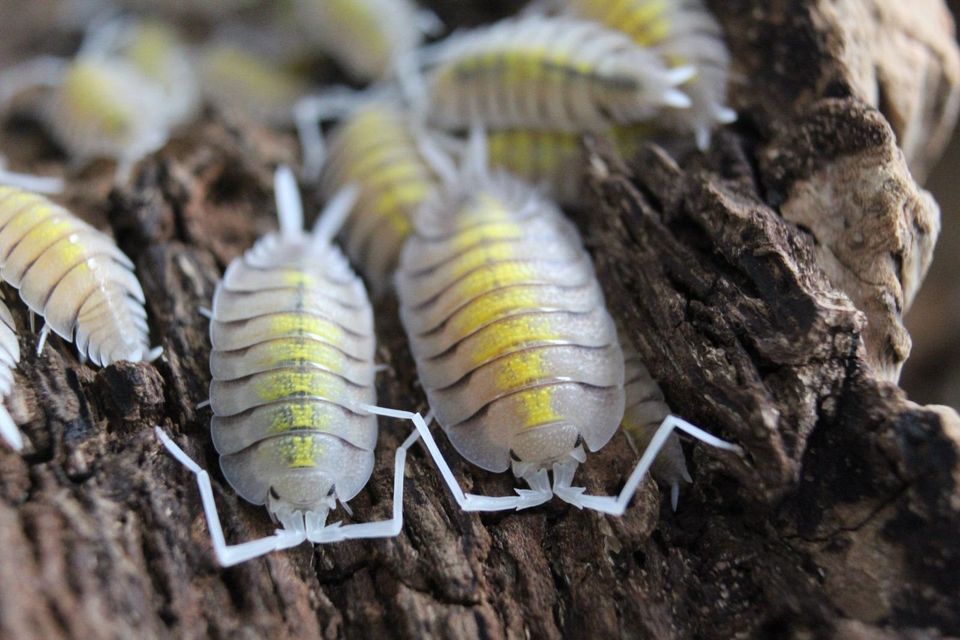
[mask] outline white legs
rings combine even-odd
[[[294,547],[307,540],[305,526],[301,517],[299,527],[296,522],[282,522],[285,526],[290,525],[291,529],[281,529],[271,536],[236,545],[228,545],[225,540],[216,506],[208,473],[198,465],[178,446],[174,443],[160,427],[155,427],[155,433],[170,453],[174,457],[196,475],[202,502],[215,554],[221,566],[231,566],[260,556],[273,551]]]
[[[418,440],[420,436],[419,431],[415,430],[411,434],[397,450],[395,457],[394,486],[393,492],[392,517],[388,520],[366,523],[342,525],[338,522],[319,529],[308,520],[307,525],[307,539],[315,543],[324,543],[340,541],[350,539],[392,537],[399,535],[403,524],[403,505],[402,501],[405,463],[407,451],[412,444]]]
[[[45,323],[40,332],[36,351],[36,355],[39,357],[40,356],[51,331],[51,327]]]
[[[663,447],[674,428],[679,429],[710,446],[740,453],[740,447],[720,439],[706,432],[676,416],[671,415],[666,417],[657,430],[618,496],[600,496],[584,495],[585,488],[570,486],[578,463],[572,460],[554,465],[554,483],[553,492],[563,500],[579,508],[587,508],[617,516],[623,515],[629,502],[657,455]]]
[[[416,429],[398,449],[395,456],[395,463],[392,518],[377,522],[343,525],[338,522],[325,526],[327,509],[305,512],[288,509],[277,509],[273,512],[282,526],[273,535],[237,545],[228,545],[225,540],[208,473],[198,465],[159,427],[155,427],[155,433],[172,456],[196,475],[202,502],[215,555],[221,566],[231,566],[276,551],[294,547],[304,542],[325,543],[364,538],[396,537],[403,525],[403,496],[404,473],[407,451],[419,438],[419,433]],[[370,406],[363,407],[372,413],[397,417],[391,410]]]
[[[437,467],[459,506],[466,511],[490,511],[517,510],[537,506],[550,500],[553,494],[545,470],[527,477],[532,489],[515,489],[517,496],[502,496],[496,497],[465,494],[436,444],[424,418],[418,413],[375,407],[371,405],[360,404],[357,408],[381,415],[411,420],[414,424]]]

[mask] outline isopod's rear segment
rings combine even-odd
[[[332,57],[357,79],[369,81],[383,78],[395,62],[418,46],[422,36],[416,4],[407,0],[295,0],[296,14],[307,38]]]
[[[47,331],[51,330],[67,340],[75,341],[81,355],[102,366],[121,360],[137,361],[149,357],[148,330],[143,291],[133,271],[133,263],[117,247],[113,240],[42,196],[14,188],[0,186],[0,276],[18,291],[31,311],[42,316],[46,322],[40,342],[41,348]]]
[[[692,64],[696,69],[696,75],[681,87],[692,101],[690,109],[663,114],[668,124],[694,132],[699,147],[705,148],[709,142],[711,131],[715,125],[732,122],[736,116],[735,112],[726,106],[726,97],[730,58],[720,26],[701,0],[562,0],[568,11],[574,15],[600,22],[611,28],[623,31],[637,44],[654,49],[674,68]]]
[[[213,298],[210,404],[215,415],[210,426],[225,477],[241,496],[255,504],[268,503],[273,513],[290,509],[326,514],[332,496],[345,502],[359,492],[372,473],[377,432],[376,416],[355,409],[360,404],[375,404],[373,355],[375,350],[372,310],[362,284],[337,248],[303,234],[293,235],[270,234],[230,265]]]
[[[23,444],[22,438],[16,425],[2,403],[2,399],[6,397],[12,389],[14,381],[13,371],[20,359],[20,352],[16,332],[16,327],[12,315],[0,296],[0,436],[14,449],[19,451]]]
[[[591,263],[574,228],[555,207],[527,186],[499,174],[476,188],[435,198],[421,210],[414,233],[403,250],[397,280],[401,315],[430,405],[457,450],[469,461],[491,471],[504,471],[511,466],[511,454],[536,469],[549,469],[552,462],[568,460],[581,438],[594,451],[604,446],[617,430],[624,408],[622,352]]]
[[[462,130],[478,124],[491,128],[534,128],[574,132],[607,130],[610,126],[646,120],[669,108],[690,106],[688,97],[674,87],[690,77],[692,69],[668,69],[658,55],[632,42],[626,35],[594,22],[572,18],[535,16],[510,20],[450,38],[427,54],[424,64],[432,68],[427,79],[429,86],[427,113],[436,126]]]
[[[328,157],[321,183],[323,191],[329,197],[346,184],[356,184],[360,191],[357,203],[341,234],[347,254],[366,277],[375,295],[380,295],[388,289],[403,244],[411,230],[414,211],[437,189],[438,179],[421,154],[408,116],[386,102],[376,101],[359,108],[337,127],[331,137]]]

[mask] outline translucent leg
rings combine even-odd
[[[221,566],[228,567],[264,555],[270,552],[294,547],[307,540],[303,516],[280,519],[285,528],[277,531],[274,535],[236,545],[228,545],[225,540],[208,474],[197,464],[157,425],[155,433],[172,456],[196,475],[205,514],[216,558]]]
[[[339,189],[327,203],[314,225],[312,232],[314,237],[312,241],[315,247],[323,249],[337,235],[351,212],[359,196],[359,189],[355,184],[350,184]]]
[[[663,447],[674,428],[679,429],[711,446],[739,453],[743,450],[737,445],[721,440],[676,416],[670,415],[663,420],[618,496],[603,496],[583,495],[585,489],[581,487],[572,487],[571,484],[577,465],[576,461],[554,464],[554,493],[563,500],[579,508],[586,508],[617,516],[623,515],[629,502],[657,455]]]
[[[303,176],[306,181],[314,182],[319,179],[326,157],[326,147],[320,127],[320,123],[326,120],[338,119],[349,113],[373,94],[369,92],[359,92],[346,87],[342,87],[328,90],[318,95],[304,97],[295,104],[293,110],[295,123],[302,150]]]
[[[37,356],[40,356],[51,331],[51,329],[49,325],[45,323],[40,332],[36,353]]]
[[[533,476],[535,485],[531,484],[533,490],[515,489],[517,496],[508,496],[496,497],[465,494],[439,450],[426,422],[420,414],[360,404],[357,408],[381,415],[404,419],[412,420],[424,443],[435,462],[445,482],[453,494],[454,498],[460,507],[467,511],[488,511],[517,510],[537,506],[551,500],[552,494],[549,485],[538,481],[546,477],[545,470],[542,477]]]
[[[0,74],[0,109],[6,109],[9,103],[20,93],[34,87],[54,87],[58,85],[68,64],[66,59],[49,56],[41,56],[12,67]]]
[[[0,437],[9,444],[10,447],[16,451],[21,451],[23,447],[23,441],[21,433],[4,406],[0,403]]]
[[[366,523],[343,525],[339,523],[317,530],[311,530],[311,522],[307,520],[307,536],[310,541],[316,543],[322,543],[340,541],[350,539],[392,537],[399,535],[403,524],[403,506],[402,502],[405,464],[407,451],[412,444],[418,440],[420,436],[419,431],[415,430],[411,434],[397,450],[395,457],[395,466],[392,513],[392,517],[388,520]]]
[[[14,187],[28,191],[44,194],[57,194],[62,192],[64,188],[64,182],[62,178],[39,176],[34,175],[12,172],[5,169],[0,166],[0,184]]]

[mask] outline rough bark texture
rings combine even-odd
[[[910,343],[898,320],[930,259],[939,216],[907,170],[928,167],[953,120],[958,66],[949,17],[935,0],[902,12],[893,0],[814,2],[716,0],[710,3],[728,32],[738,78],[733,97],[742,121],[719,135],[709,155],[674,154],[650,146],[626,167],[610,158],[598,140],[590,172],[595,203],[579,216],[612,305],[676,412],[745,447],[742,459],[695,446],[688,449],[694,479],[673,514],[653,482],[645,481],[626,517],[616,519],[578,511],[558,502],[525,513],[477,516],[460,512],[421,451],[415,449],[408,466],[405,528],[399,539],[298,548],[224,571],[214,565],[194,479],[160,449],[150,426],[162,423],[195,459],[216,470],[205,410],[196,410],[209,384],[207,322],[199,314],[227,262],[274,225],[270,175],[275,162],[296,160],[293,139],[212,115],[143,163],[132,186],[108,194],[108,177],[92,168],[63,199],[82,216],[112,231],[134,260],[148,297],[152,336],[166,351],[155,364],[122,364],[99,370],[80,365],[71,346],[56,340],[37,358],[22,305],[13,304],[25,354],[9,406],[29,442],[24,457],[0,449],[0,637],[513,637],[938,637],[960,633],[960,421],[953,409],[915,406],[890,382]],[[379,380],[381,403],[412,409],[423,401],[392,301],[377,305],[381,359],[391,367]],[[390,510],[392,451],[407,433],[407,425],[384,422],[374,479],[352,503],[357,521],[384,517]],[[228,540],[241,541],[273,530],[265,511],[241,502],[214,471],[213,478]],[[620,434],[580,471],[591,492],[614,492],[636,458]],[[455,470],[475,493],[506,494],[515,481],[464,465],[441,438]],[[903,49],[925,56],[922,75]]]

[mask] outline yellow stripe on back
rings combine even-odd
[[[252,365],[257,367],[290,366],[313,364],[331,371],[342,371],[346,356],[339,350],[328,344],[307,338],[293,338],[281,340],[271,344],[269,349],[262,350],[262,356]]]
[[[331,414],[330,408],[315,402],[303,404],[286,404],[272,416],[269,428],[270,434],[283,433],[289,431],[314,429],[323,431],[330,423]]]
[[[344,330],[340,327],[329,321],[320,317],[302,313],[292,312],[286,312],[270,316],[270,331],[280,335],[308,335],[315,336],[331,344],[338,344],[344,335]]]
[[[255,390],[258,400],[262,403],[273,402],[293,397],[306,397],[335,398],[340,396],[344,385],[343,381],[332,374],[316,370],[279,370],[258,374],[255,383]]]
[[[291,469],[304,468],[313,468],[317,466],[316,459],[324,453],[325,447],[321,440],[314,434],[284,436],[279,444],[278,451],[286,466]]]

